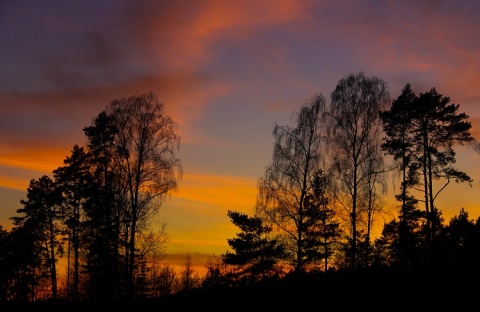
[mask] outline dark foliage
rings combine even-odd
[[[427,270],[421,271],[396,271],[389,269],[371,269],[354,272],[344,271],[288,276],[279,282],[263,282],[253,285],[232,288],[198,289],[186,292],[180,292],[162,299],[124,302],[120,301],[88,301],[72,302],[59,300],[55,301],[25,302],[9,302],[0,304],[0,309],[7,311],[14,309],[49,309],[69,311],[84,311],[88,309],[106,309],[110,310],[123,309],[159,309],[165,311],[192,309],[207,309],[211,311],[222,311],[230,309],[237,311],[287,309],[305,310],[314,307],[334,308],[341,309],[365,307],[373,311],[383,311],[387,309],[439,308],[461,310],[471,306],[469,298],[474,298],[475,287],[471,287],[468,281],[479,279],[479,271],[467,272],[458,268],[448,271]]]

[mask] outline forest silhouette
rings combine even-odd
[[[74,145],[71,153],[51,175],[31,180],[17,215],[11,217],[14,227],[7,231],[0,225],[0,304],[4,306],[83,308],[96,307],[137,307],[183,308],[210,307],[215,310],[223,301],[239,309],[301,307],[322,303],[326,307],[358,307],[363,302],[380,309],[387,300],[390,307],[459,307],[464,303],[459,299],[475,291],[470,285],[480,277],[480,218],[473,220],[460,205],[458,214],[446,221],[436,203],[437,196],[452,182],[473,185],[470,176],[456,168],[455,145],[467,145],[480,154],[479,144],[471,135],[469,117],[434,88],[416,95],[407,83],[398,98],[391,100],[387,84],[381,79],[357,71],[340,79],[328,102],[324,94],[317,94],[293,114],[290,125],[274,125],[272,160],[258,181],[258,194],[252,215],[229,210],[228,217],[238,229],[236,236],[227,240],[230,250],[209,260],[204,276],[194,271],[189,254],[181,272],[162,262],[168,239],[166,224],[155,230],[148,223],[183,178],[182,164],[177,155],[180,144],[176,123],[165,113],[163,105],[152,92],[112,101],[83,131],[87,140],[86,146]],[[384,224],[378,236],[374,235],[374,221],[385,213],[385,187],[388,175],[399,177],[400,185],[395,194],[397,215]],[[58,273],[60,259],[66,263],[66,276],[60,277]]]

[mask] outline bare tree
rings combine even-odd
[[[117,152],[116,157],[118,174],[121,184],[124,189],[124,204],[122,212],[123,230],[125,242],[126,282],[127,299],[133,299],[133,283],[136,254],[136,244],[135,239],[138,233],[143,230],[147,220],[158,211],[161,204],[172,191],[177,189],[177,182],[182,176],[182,168],[181,163],[176,154],[179,149],[180,139],[176,132],[177,126],[170,116],[165,115],[163,104],[159,103],[156,96],[151,92],[146,94],[115,100],[106,108],[107,113],[113,117],[117,132],[114,139]]]
[[[201,279],[199,275],[195,270],[192,263],[192,258],[190,254],[187,254],[185,259],[185,263],[183,268],[180,273],[180,288],[179,290],[188,292],[189,291],[196,288],[200,287],[201,283]]]
[[[332,158],[337,185],[336,192],[336,203],[345,209],[350,227],[349,250],[350,267],[355,269],[357,260],[357,243],[359,231],[359,223],[362,219],[367,225],[364,234],[368,240],[371,227],[373,214],[377,202],[378,187],[382,181],[383,161],[380,152],[380,135],[381,127],[379,112],[384,109],[390,100],[389,92],[384,81],[376,77],[366,77],[363,71],[345,76],[339,81],[331,96],[331,106],[328,115],[331,126],[332,144],[330,149],[333,153]]]
[[[134,276],[135,280],[135,289],[136,299],[153,297],[156,282],[155,277],[157,264],[165,258],[166,254],[166,245],[170,239],[166,230],[166,224],[164,223],[158,231],[150,231],[138,232],[136,240],[137,249],[135,272]]]
[[[480,154],[480,142],[478,140],[474,139],[470,144],[469,146],[478,154]]]
[[[309,216],[305,204],[306,195],[311,191],[314,179],[322,165],[322,144],[325,144],[325,130],[322,118],[325,107],[325,100],[322,93],[313,97],[311,103],[303,106],[299,112],[291,115],[295,126],[283,126],[275,125],[273,133],[275,140],[272,163],[266,169],[264,177],[259,179],[258,184],[259,192],[255,208],[257,217],[261,218],[267,224],[272,224],[274,232],[282,233],[287,253],[295,272],[301,272],[305,270],[308,261],[305,247],[306,227]]]

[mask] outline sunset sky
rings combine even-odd
[[[415,93],[428,92],[433,86],[470,117],[473,137],[480,139],[480,1],[345,1],[259,0],[247,1],[209,0],[204,1],[82,0],[7,1],[0,2],[0,224],[8,229],[31,180],[47,175],[60,166],[75,144],[85,145],[84,129],[112,100],[152,91],[164,105],[166,113],[177,122],[181,142],[179,156],[183,164],[184,175],[177,192],[163,204],[153,224],[166,223],[170,241],[167,248],[167,262],[191,254],[193,263],[200,263],[212,255],[219,255],[228,249],[227,239],[234,237],[237,230],[227,216],[228,209],[252,214],[257,192],[257,182],[271,161],[274,139],[272,132],[274,124],[289,125],[291,115],[318,93],[323,93],[328,100],[339,80],[350,73],[364,71],[367,76],[376,76],[387,82],[392,99],[396,98],[406,84],[410,83]],[[438,206],[447,220],[464,208],[475,219],[480,216],[480,155],[468,148],[457,147],[457,167],[474,178],[473,186],[452,184],[438,197]]]

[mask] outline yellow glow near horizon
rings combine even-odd
[[[174,196],[180,198],[192,201],[201,202],[217,205],[228,206],[235,207],[244,211],[247,208],[253,208],[257,189],[256,188],[257,180],[240,177],[230,176],[222,176],[195,174],[186,174],[179,183],[179,191]],[[250,204],[245,204],[246,200]]]

